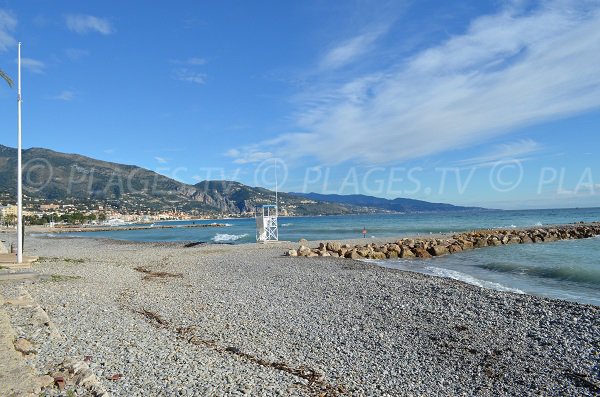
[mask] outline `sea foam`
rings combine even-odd
[[[243,238],[248,236],[248,234],[242,234],[238,235],[230,234],[225,234],[217,233],[211,240],[215,242],[236,241]]]

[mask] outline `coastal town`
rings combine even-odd
[[[254,213],[248,213],[226,214],[213,212],[187,211],[180,210],[175,207],[170,210],[166,210],[146,208],[135,210],[125,209],[115,203],[107,202],[100,204],[91,201],[75,200],[58,200],[54,202],[41,201],[37,199],[24,200],[23,217],[26,225],[40,225],[51,227],[63,224],[92,225],[116,225],[124,223],[150,223],[158,221],[177,220],[212,219],[254,216]],[[0,201],[0,226],[15,226],[17,221],[17,207],[14,203],[7,201]]]

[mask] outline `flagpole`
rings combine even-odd
[[[22,140],[21,109],[22,105],[21,90],[21,41],[18,44],[18,144],[17,179],[17,209],[18,213],[17,216],[18,220],[17,227],[17,263],[22,263],[23,259],[23,222],[22,215],[23,217],[22,204]]]

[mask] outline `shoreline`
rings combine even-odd
[[[87,364],[102,388],[113,395],[143,396],[180,393],[184,395],[228,394],[313,396],[323,395],[527,395],[534,394],[593,395],[600,380],[600,348],[594,342],[600,334],[599,308],[595,306],[484,289],[458,281],[379,267],[373,264],[329,258],[293,258],[281,256],[281,245],[209,245],[183,249],[181,245],[92,239],[34,238],[29,244],[32,253],[44,258],[33,268],[45,275],[45,281],[0,285],[5,298],[23,288],[48,314],[61,338],[45,340],[19,323],[18,308],[4,305],[16,327],[30,337],[38,353],[29,360],[39,376],[60,366],[66,360],[90,358]],[[67,377],[67,387],[83,392],[85,385],[68,384],[73,378]],[[119,373],[119,380],[108,379]]]

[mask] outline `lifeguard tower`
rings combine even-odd
[[[268,205],[257,206],[255,211],[256,227],[256,238],[257,242],[265,243],[267,242],[278,241],[278,210],[277,205],[270,204]]]

